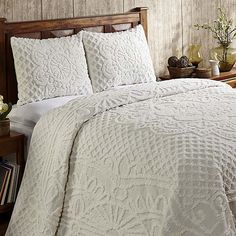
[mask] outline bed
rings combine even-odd
[[[190,236],[210,235],[219,236],[236,236],[235,222],[236,208],[236,94],[234,89],[220,82],[197,79],[181,79],[169,81],[137,83],[114,87],[100,92],[98,83],[95,92],[72,100],[42,115],[35,125],[24,175],[13,213],[6,235],[10,236],[27,235],[84,235],[93,236],[102,235],[113,236],[117,235]],[[76,33],[85,27],[89,30],[108,33],[136,28],[141,24],[147,36],[147,8],[139,8],[125,14],[46,21],[11,23],[0,20],[0,67],[0,91],[9,101],[17,102],[16,80],[10,42],[11,36],[20,36],[38,38],[58,37]],[[104,35],[99,34],[97,39],[88,44],[92,48]],[[105,72],[109,74],[114,69],[110,66]],[[94,64],[102,59],[92,57]],[[97,76],[97,67],[92,71]],[[105,47],[104,56],[109,48]],[[123,58],[123,53],[119,54],[119,58]],[[94,37],[88,33],[89,38]]]
[[[10,43],[10,38],[14,36],[37,39],[42,39],[62,37],[75,34],[82,30],[87,30],[97,32],[107,32],[105,33],[120,31],[134,27],[140,23],[143,25],[147,36],[147,8],[137,8],[132,10],[129,14],[104,16],[88,17],[69,19],[64,19],[43,21],[21,22],[7,22],[5,18],[0,19],[0,29],[1,33],[0,38],[0,54],[2,55],[0,58],[0,93],[4,98],[6,102],[16,103],[18,99],[17,83],[13,57],[12,51]],[[13,112],[11,112],[9,116],[11,120],[11,128],[16,131],[24,134],[27,138],[25,149],[26,157],[34,126],[43,113],[62,104],[64,102],[55,102],[51,101],[47,109],[47,104],[42,106],[39,104],[31,105],[30,103],[28,110],[27,107],[17,109],[16,104],[13,108]],[[64,99],[68,102],[68,97]],[[28,113],[31,108],[31,114]]]

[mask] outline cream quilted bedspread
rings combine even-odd
[[[236,194],[236,91],[221,83],[205,80],[183,80],[128,86],[74,100],[42,117],[36,126],[33,135],[24,177],[9,227],[6,236],[49,236],[53,235],[66,236],[193,236],[235,236]]]

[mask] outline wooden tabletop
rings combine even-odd
[[[232,69],[231,71],[227,72],[221,72],[219,76],[214,76],[209,79],[216,80],[223,80],[236,77],[236,69]]]
[[[225,80],[233,78],[236,78],[236,68],[233,68],[231,71],[227,72],[221,72],[219,76],[213,76],[207,79],[217,80],[220,81],[222,80]],[[171,79],[169,75],[166,75],[158,77],[161,79],[159,80],[167,80]],[[195,76],[193,75],[192,77],[194,78]]]
[[[14,131],[10,131],[10,135],[2,136],[0,136],[0,142],[5,142],[9,140],[21,138],[25,137],[23,136],[25,135]]]

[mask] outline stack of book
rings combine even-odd
[[[15,201],[17,193],[17,186],[19,174],[19,166],[15,163],[8,161],[1,161],[0,164],[0,205],[4,205],[4,204],[16,202]]]

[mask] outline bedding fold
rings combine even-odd
[[[35,126],[23,179],[11,220],[6,235],[90,235],[158,235],[162,236],[177,235],[185,236],[216,235],[235,235],[234,219],[228,198],[235,188],[236,166],[236,92],[225,84],[213,81],[193,79],[126,86],[73,100],[43,116]]]

